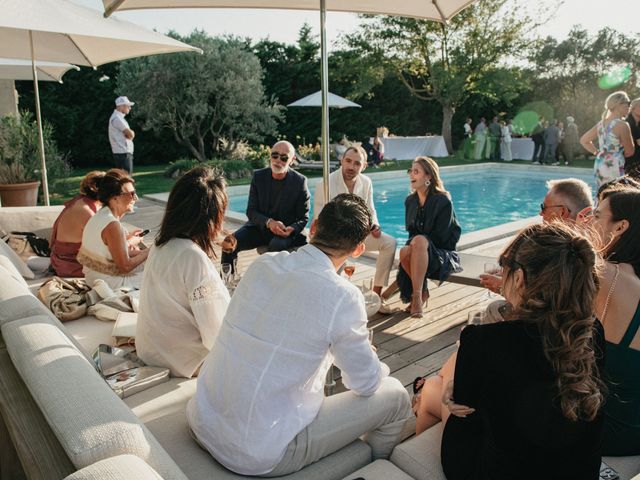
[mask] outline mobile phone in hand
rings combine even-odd
[[[148,234],[151,231],[148,229],[146,229],[137,234],[137,236],[142,237]]]

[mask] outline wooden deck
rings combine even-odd
[[[392,376],[396,377],[410,390],[414,377],[435,374],[455,349],[461,327],[467,320],[469,311],[487,304],[484,289],[445,282],[439,286],[429,282],[430,296],[428,307],[423,318],[418,319],[412,318],[404,312],[397,293],[387,302],[393,307],[398,307],[399,311],[391,315],[376,314],[369,319],[369,327],[374,329],[374,341],[379,358],[390,367]],[[159,229],[165,205],[141,198],[137,203],[135,213],[127,215],[123,221],[141,228],[147,228],[151,231],[147,238],[149,244]],[[351,279],[357,286],[373,277],[375,269],[375,259],[360,256],[356,263],[356,272]],[[239,253],[239,268],[242,273],[258,255],[254,250]],[[500,245],[492,245],[491,249],[481,249],[477,253],[492,254]],[[229,223],[224,226],[231,232],[239,227],[239,223]],[[338,383],[334,391],[338,392],[344,389],[339,380],[339,372],[335,372]],[[395,270],[390,277],[395,279]]]

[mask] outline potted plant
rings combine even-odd
[[[30,113],[25,111],[21,113],[21,118],[10,116],[0,118],[0,195],[2,206],[36,206],[41,175],[40,168],[41,163],[39,150],[37,125]],[[68,164],[58,150],[53,139],[53,130],[50,125],[44,124],[43,131],[47,169],[51,179],[68,172]]]

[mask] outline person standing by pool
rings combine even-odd
[[[485,145],[487,140],[487,128],[486,121],[484,117],[482,117],[476,127],[474,133],[474,137],[475,142],[473,158],[475,160],[484,160]]]
[[[506,162],[512,162],[512,153],[511,149],[512,137],[512,131],[511,120],[507,124],[503,120],[501,123],[501,144],[500,146],[502,155],[502,159]]]
[[[439,168],[436,162],[429,157],[417,157],[408,171],[412,193],[405,199],[405,223],[409,238],[406,244],[400,251],[400,266],[397,277],[401,300],[410,304],[408,311],[412,317],[419,318],[423,317],[423,305],[428,301],[429,293],[427,286],[427,279],[445,281],[451,273],[460,270],[460,259],[455,249],[461,234],[461,230],[449,194],[445,189],[439,174]]]
[[[409,396],[398,379],[389,377],[389,368],[380,362],[368,339],[367,318],[363,296],[357,287],[336,273],[349,257],[358,257],[365,249],[364,242],[371,230],[371,215],[364,200],[354,194],[341,194],[325,205],[316,222],[316,229],[309,244],[292,253],[284,252],[260,257],[249,267],[233,296],[216,342],[199,373],[196,393],[187,406],[187,419],[194,436],[209,453],[226,468],[243,475],[277,476],[290,474],[340,449],[362,436],[371,447],[373,459],[387,458],[400,440],[406,421],[411,415]],[[344,385],[349,391],[325,398],[324,389],[326,374],[332,363],[340,367]]]
[[[501,158],[501,148],[500,150],[502,132],[501,127],[498,121],[498,117],[494,115],[492,122],[489,127],[490,137],[489,136],[490,146],[489,159],[492,161],[499,161]]]
[[[373,285],[374,292],[380,295],[383,287],[388,285],[390,273],[395,255],[397,241],[393,237],[383,232],[380,227],[373,199],[373,189],[371,179],[361,173],[367,166],[366,153],[361,147],[351,146],[346,151],[341,161],[341,167],[329,175],[329,184],[330,200],[341,193],[352,193],[357,195],[365,201],[372,215],[372,230],[365,240],[366,251],[379,251]],[[314,224],[325,204],[323,182],[321,181],[316,187],[314,199]]]
[[[569,165],[573,160],[575,156],[575,151],[576,147],[579,143],[579,136],[578,127],[573,117],[569,115],[566,119],[567,123],[565,129],[564,138],[562,144],[563,153],[565,160],[565,165]]]
[[[306,177],[289,168],[295,157],[295,150],[292,144],[287,141],[277,141],[271,150],[269,167],[255,171],[251,182],[246,213],[249,221],[233,234],[237,242],[234,250],[230,252],[222,251],[221,262],[232,265],[239,252],[266,245],[271,253],[306,244],[307,240],[302,231],[308,222],[310,198]]]
[[[108,129],[108,135],[112,151],[115,167],[127,171],[130,175],[133,170],[133,157],[134,147],[133,140],[135,136],[135,132],[130,127],[124,116],[130,113],[131,107],[136,104],[130,101],[126,96],[121,96],[115,99],[116,107],[109,120]]]
[[[463,144],[463,159],[471,159],[473,154],[473,130],[471,126],[472,120],[470,117],[467,117],[463,126],[464,137]]]
[[[635,149],[633,156],[625,158],[625,173],[630,176],[636,179],[640,179],[640,98],[637,98],[631,101],[630,112],[626,120],[629,124]]]
[[[541,116],[531,132],[531,138],[534,143],[534,151],[532,159],[532,164],[540,164],[544,157],[544,134],[545,130],[544,121],[544,117]]]
[[[597,186],[604,184],[624,174],[625,157],[632,157],[635,152],[634,144],[629,125],[624,119],[629,113],[631,103],[627,94],[621,90],[608,96],[605,103],[605,108],[601,121],[584,134],[580,140],[581,145],[592,154],[596,156],[594,164],[594,173]],[[598,140],[599,147],[594,146],[594,140]]]

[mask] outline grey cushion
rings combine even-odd
[[[395,447],[390,458],[391,462],[409,475],[417,480],[447,480],[442,470],[440,457],[441,451],[441,443],[443,428],[442,422],[441,422],[419,435],[408,440]]]
[[[18,255],[17,253],[13,251],[9,245],[4,241],[0,240],[0,254],[8,258],[15,267],[24,278],[33,279],[35,276],[33,272],[29,268]]]
[[[234,474],[217,463],[209,453],[198,446],[190,435],[186,418],[186,403],[194,395],[196,387],[196,379],[183,379],[175,378],[167,382],[129,397],[124,400],[146,425],[184,472],[190,480],[210,479],[223,480],[236,480],[259,477],[247,477]],[[368,445],[358,440],[344,448],[298,472],[282,478],[312,480],[337,480],[371,462],[371,451]]]
[[[389,461],[383,460],[378,460],[358,470],[347,476],[344,480],[352,480],[361,477],[367,480],[412,480],[412,478]]]
[[[38,316],[5,323],[2,327],[2,333],[12,360],[34,399],[68,456],[77,468],[83,468],[105,458],[128,453],[133,454],[144,460],[166,479],[186,479],[184,475],[147,429],[116,395],[96,372],[91,364],[60,329]]]
[[[629,456],[627,457],[604,457],[603,461],[612,468],[617,471],[621,478],[621,480],[628,480],[637,475],[640,474],[640,456]]]
[[[140,480],[162,480],[159,474],[141,459],[133,455],[119,455],[98,462],[82,469],[64,479],[65,480],[127,480],[131,479]]]

